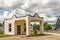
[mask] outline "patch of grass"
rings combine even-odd
[[[35,35],[33,30],[31,33],[32,37],[33,36]],[[40,30],[39,32],[38,30],[36,35],[40,35]]]
[[[1,30],[0,33],[0,34],[4,34]]]
[[[0,38],[3,37],[9,37],[9,35],[1,34],[0,33]]]
[[[37,31],[37,35],[40,34],[40,31]],[[34,35],[34,31],[33,32],[32,30],[31,35]]]

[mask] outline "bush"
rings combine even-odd
[[[0,27],[3,26],[2,22],[1,24],[0,22]]]
[[[47,21],[44,25],[44,29],[47,30],[48,30],[52,29],[50,24],[47,23]]]
[[[0,31],[0,34],[4,34],[3,31]]]

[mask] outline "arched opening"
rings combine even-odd
[[[31,29],[31,35],[39,35],[40,33],[40,22],[36,21],[38,22],[31,22],[31,27],[30,25]]]
[[[25,24],[26,24],[25,20],[16,20],[15,23],[14,27],[15,25],[15,34],[20,35],[21,34],[25,34],[26,33],[25,26],[26,28]]]
[[[34,20],[30,21],[29,26],[25,25],[27,24],[25,20],[16,20],[15,23],[14,27],[15,25],[15,34],[22,34],[27,35],[27,33],[29,34],[30,32],[30,35],[40,35],[40,31],[42,34],[43,32],[42,33],[43,29],[40,30],[40,22],[41,24],[40,20],[38,20],[34,21],[36,20],[32,21]],[[42,24],[41,25],[42,27]],[[28,30],[28,28],[29,28],[29,29]],[[27,32],[27,31],[28,31],[29,32]]]

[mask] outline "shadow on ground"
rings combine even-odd
[[[48,36],[52,34],[39,34],[37,35],[32,35],[28,37],[33,37],[44,36]]]

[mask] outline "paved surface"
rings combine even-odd
[[[46,34],[48,35],[41,36],[37,36],[31,37],[27,37],[23,35],[14,36],[8,37],[0,38],[0,40],[60,40],[60,37],[58,36],[52,35]]]
[[[60,38],[60,34],[58,33],[53,33],[47,32],[47,34],[51,34],[57,36],[59,36]]]

